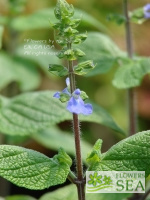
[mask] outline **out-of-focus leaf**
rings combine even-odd
[[[3,32],[3,28],[4,27],[0,26],[0,50],[2,46],[2,38]]]
[[[51,186],[61,184],[65,182],[69,173],[71,164],[72,164],[71,158],[61,149],[60,148],[59,153],[52,158],[49,158],[43,154],[42,154],[38,152],[20,147],[8,145],[0,145],[0,175],[4,178],[21,187],[24,187],[29,189],[40,190],[47,188]]]
[[[8,23],[9,19],[9,17],[0,15],[0,25],[6,25]]]
[[[149,152],[150,146],[150,131],[143,131],[125,139],[111,147],[106,153],[102,154],[102,156],[100,162],[96,162],[90,169],[92,171],[141,171],[145,171],[145,176],[147,177],[150,173],[150,167],[149,169],[150,163],[150,150]]]
[[[40,92],[28,93],[22,94],[10,99],[6,99],[1,96],[0,101],[1,101],[0,114],[0,131],[4,133],[15,135],[27,135],[35,132],[41,129],[45,129],[47,127],[51,127],[51,126],[66,120],[72,120],[72,114],[66,110],[66,105],[62,103],[57,99],[53,98],[54,92],[46,91],[42,91],[44,92]],[[88,116],[80,116],[80,120],[85,121],[99,123],[111,128],[116,131],[124,134],[121,128],[117,125],[109,114],[103,109],[99,106],[94,104],[93,105],[94,110],[92,115]]]
[[[125,135],[125,133],[114,120],[105,109],[98,105],[92,102],[91,103],[93,107],[93,114],[92,114],[87,117],[82,115],[81,117],[80,115],[80,119],[84,121],[93,122],[101,124],[106,126],[107,127],[111,128],[111,129],[120,133],[124,135]]]
[[[74,17],[76,18],[80,18],[82,19],[81,21],[81,25],[85,24],[90,25],[101,31],[106,32],[109,30],[98,20],[88,13],[84,11],[79,9],[75,9],[75,13]]]
[[[36,12],[26,16],[16,17],[16,18],[12,20],[11,25],[12,28],[18,31],[22,31],[29,30],[45,28],[50,28],[50,26],[49,19],[51,22],[55,22],[57,21],[54,15],[54,8],[49,8],[51,9],[47,9],[36,11]],[[101,31],[106,31],[106,27],[96,19],[94,18],[89,14],[81,10],[77,9],[75,9],[75,18],[82,18],[82,24],[85,24],[90,25]]]
[[[53,126],[48,129],[43,130],[39,131],[35,132],[37,133],[32,134],[32,137],[41,144],[46,147],[57,151],[61,147],[68,153],[74,155],[75,151],[74,144],[74,138],[72,134],[64,131],[62,131],[56,127]],[[84,161],[86,157],[88,152],[90,152],[92,148],[90,144],[86,142],[81,140],[82,146],[82,154]]]
[[[135,87],[140,85],[144,76],[149,73],[150,73],[150,58],[146,58],[144,59],[139,59],[141,60],[131,62],[131,63],[124,66],[122,66],[118,69],[116,73],[113,81],[113,85],[118,88],[123,89]]]
[[[50,48],[51,44],[46,44],[38,43],[39,44],[27,42],[26,44],[22,45],[17,49],[15,54],[19,56],[34,62],[34,63],[38,64],[41,69],[48,74],[51,74],[48,71],[49,64],[61,64],[60,58],[59,60],[56,55],[57,55],[57,51]],[[49,49],[48,46],[48,45],[49,45]],[[47,49],[46,47],[47,45]]]
[[[11,196],[5,197],[5,200],[37,200],[34,198],[29,196],[23,195],[15,195]]]
[[[20,58],[15,58],[14,61],[14,65],[16,66],[16,70],[17,74],[16,75],[18,74],[17,79],[18,77],[18,81],[21,91],[25,91],[32,90],[36,89],[40,84],[41,80],[40,76],[36,68],[32,63],[24,59]]]
[[[20,58],[14,58],[4,53],[1,53],[0,56],[0,89],[4,88],[6,86],[13,81],[15,81],[19,83],[20,88],[22,91],[26,91],[34,89],[38,87],[40,83],[40,76],[37,70],[32,63],[31,63],[24,59]]]
[[[50,28],[50,25],[49,20],[53,22],[56,21],[54,14],[54,9],[50,8],[52,9],[46,9],[37,11],[29,15],[17,17],[12,20],[11,23],[11,27],[16,30],[19,31],[23,31],[37,29],[46,28]]]
[[[124,15],[121,15],[117,13],[112,13],[107,16],[107,20],[112,22],[113,21],[117,23],[119,25],[123,24],[124,22],[125,24],[126,19]]]
[[[95,32],[90,32],[92,33],[88,33],[88,37],[86,41],[82,44],[81,43],[80,47],[83,52],[87,55],[80,59],[83,60],[85,60],[92,59],[96,65],[96,67],[90,72],[89,72],[87,76],[92,76],[108,72],[114,65],[118,58],[124,56],[124,52],[122,52],[114,42],[107,36],[101,33]]]
[[[66,186],[60,189],[55,190],[57,191],[47,193],[42,196],[39,200],[69,200],[73,200],[78,199],[77,195],[77,191],[75,185],[68,185],[70,186]],[[103,193],[97,193],[89,194],[91,193],[86,193],[86,199],[89,200],[127,200],[127,197],[131,196],[133,194],[121,193],[116,194],[114,193],[110,193],[112,194],[107,193],[101,194]]]

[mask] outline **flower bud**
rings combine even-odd
[[[55,10],[54,8],[54,13],[56,18],[61,20],[67,17],[72,17],[74,14],[74,10],[73,5],[69,5],[65,0],[58,0],[57,3]]]
[[[88,73],[92,68],[93,70],[95,66],[92,60],[90,60],[83,62],[78,64],[78,65],[74,67],[74,70],[75,74],[80,75],[84,75]]]

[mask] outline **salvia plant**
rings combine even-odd
[[[64,0],[58,0],[54,12],[57,21],[56,23],[50,22],[51,26],[55,29],[55,39],[62,48],[57,55],[58,59],[63,59],[63,64],[50,63],[49,68],[49,72],[65,79],[66,86],[61,92],[51,92],[47,91],[43,92],[25,93],[10,99],[1,96],[0,101],[0,131],[12,135],[32,135],[32,137],[43,142],[48,146],[49,142],[53,147],[53,141],[47,141],[45,142],[43,138],[47,136],[49,131],[56,135],[57,142],[60,146],[63,141],[67,148],[60,148],[57,155],[52,158],[47,157],[41,153],[21,147],[9,145],[0,145],[0,176],[10,181],[18,186],[27,188],[33,190],[40,190],[64,183],[68,178],[72,184],[62,188],[53,193],[48,193],[41,197],[40,200],[56,199],[75,200],[75,199],[82,200],[89,199],[100,200],[104,199],[111,200],[121,200],[125,199],[136,200],[146,200],[150,192],[149,185],[145,194],[95,194],[85,195],[85,187],[86,171],[96,171],[91,178],[90,183],[96,186],[97,182],[101,182],[101,177],[97,177],[97,171],[145,171],[146,183],[149,183],[150,165],[150,131],[144,131],[137,134],[136,119],[135,87],[140,85],[143,77],[150,72],[150,59],[134,55],[132,41],[130,26],[132,22],[140,24],[150,18],[150,3],[131,12],[128,11],[128,4],[127,0],[123,0],[124,15],[110,15],[108,20],[114,20],[119,24],[124,23],[126,32],[127,53],[120,50],[106,35],[98,33],[80,33],[77,29],[82,19],[74,18],[74,8]],[[119,67],[116,72],[113,81],[113,85],[120,89],[127,89],[128,93],[129,115],[129,136],[110,148],[107,152],[101,153],[102,140],[98,139],[90,153],[86,151],[86,158],[82,156],[84,150],[82,150],[81,139],[80,121],[87,121],[100,123],[109,127],[127,137],[124,132],[113,120],[104,109],[95,104],[88,101],[88,96],[86,92],[77,87],[76,76],[82,76],[86,75],[91,76],[106,72],[115,64]],[[55,126],[56,124],[66,120],[72,120],[75,149],[75,170],[71,170],[72,160],[68,153],[73,154],[72,138],[65,138]],[[91,52],[87,36],[95,45],[92,53]],[[109,184],[111,181],[108,177],[104,177],[103,181]],[[101,54],[97,54],[96,46],[100,46]],[[0,39],[4,29],[0,26]],[[22,1],[21,8],[24,9],[24,1]],[[94,53],[98,56],[92,57]],[[53,136],[54,141],[56,136]],[[77,187],[77,192],[74,191]]]

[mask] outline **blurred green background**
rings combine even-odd
[[[21,65],[27,66],[32,73],[30,73],[30,77],[26,71],[17,72],[20,76],[24,76],[24,80],[16,78],[14,75],[9,75],[9,68],[8,71],[4,69],[7,62],[5,63],[0,60],[3,70],[0,68],[0,74],[1,82],[3,77],[8,73],[6,79],[0,88],[0,93],[5,96],[10,97],[14,96],[23,92],[45,90],[62,90],[65,86],[65,79],[55,77],[47,72],[48,64],[55,62],[59,62],[58,59],[53,56],[46,56],[42,55],[38,56],[32,55],[25,55],[25,50],[25,45],[29,45],[29,41],[33,43],[43,40],[44,45],[53,45],[54,37],[54,32],[50,26],[48,20],[53,21],[52,14],[48,15],[48,10],[54,7],[56,3],[56,0],[30,0],[0,0],[0,23],[4,28],[2,47],[2,51],[6,53],[8,57],[6,58],[9,63],[9,58],[15,54],[22,57],[20,61],[17,57],[17,62]],[[88,94],[90,99],[97,103],[101,106],[106,109],[119,125],[123,129],[127,132],[128,128],[128,120],[127,97],[126,90],[119,90],[112,86],[112,81],[116,67],[115,67],[107,73],[91,77],[77,77],[77,86]],[[125,31],[123,25],[118,25],[114,22],[107,20],[109,14],[115,13],[122,14],[123,10],[122,5],[122,1],[118,0],[111,1],[101,0],[102,1],[94,0],[89,1],[85,0],[68,0],[68,2],[73,4],[75,8],[83,10],[83,19],[84,17],[84,11],[96,19],[95,21],[91,19],[85,19],[79,28],[81,32],[89,31],[95,31],[102,32],[110,36],[115,43],[123,50],[126,50],[125,39]],[[138,106],[139,131],[150,129],[150,79],[148,75],[142,80],[142,85],[136,89],[137,93],[137,108]],[[99,138],[103,138],[103,151],[105,151],[122,138],[111,130],[101,125],[90,123],[84,123],[81,125],[83,134],[82,138],[91,143],[92,144]],[[132,31],[134,47],[134,52],[139,55],[146,56],[150,56],[150,28],[149,30],[150,22],[148,21],[141,25],[132,24]],[[32,139],[28,138],[13,137],[0,135],[2,143],[17,144],[21,144],[26,147],[40,151],[50,156],[56,153],[52,150],[54,149],[48,150],[36,142]],[[132,10],[143,6],[149,1],[147,0],[138,1],[132,0],[130,2],[129,9]],[[41,14],[37,15],[31,21],[30,15],[37,11],[45,13],[49,18],[44,18],[45,22],[43,24],[43,19]],[[59,124],[60,128],[71,131],[71,126],[69,122]],[[60,48],[54,41],[54,47],[51,48],[54,52]],[[104,25],[101,27],[98,21]],[[26,46],[29,50],[29,46]]]

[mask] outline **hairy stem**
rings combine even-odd
[[[83,169],[81,153],[80,135],[80,131],[78,115],[73,113],[73,128],[75,140],[75,146],[76,156],[76,160],[77,178],[76,183],[78,194],[78,200],[85,200],[85,190],[84,192],[85,182],[83,176]],[[75,76],[73,70],[73,63],[72,61],[68,61],[69,74],[70,84],[71,93],[73,93],[76,88],[75,81]],[[71,43],[68,43],[68,49],[71,49]]]
[[[136,128],[137,130],[136,123],[136,117],[137,119],[136,112],[136,102],[135,89],[133,88],[129,89],[128,90],[128,106],[129,110],[128,108],[129,116],[129,135],[132,135],[136,133]],[[128,0],[123,0],[123,5],[124,13],[126,20],[125,28],[126,30],[126,43],[128,55],[128,57],[132,59],[133,57],[133,48],[132,37],[131,30],[130,21],[128,13]]]

